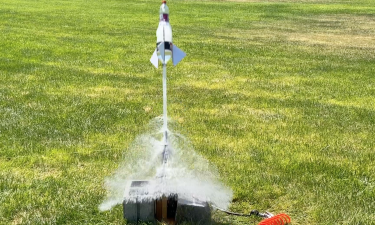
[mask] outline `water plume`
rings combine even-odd
[[[221,183],[217,168],[207,160],[195,152],[189,140],[182,135],[173,130],[167,130],[168,134],[168,146],[170,155],[167,164],[162,164],[162,154],[165,146],[163,140],[163,119],[158,117],[150,122],[147,132],[138,136],[130,146],[124,158],[124,161],[113,175],[105,179],[105,184],[108,194],[105,200],[100,204],[99,209],[103,211],[111,209],[115,205],[120,204],[124,201],[134,201],[129,194],[130,183],[134,180],[145,180],[149,181],[147,188],[148,194],[138,198],[138,201],[154,199],[159,199],[162,195],[167,196],[176,194],[181,198],[192,201],[197,200],[207,202],[221,208],[226,209],[229,205],[232,199],[232,190]]]

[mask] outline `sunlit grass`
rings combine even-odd
[[[375,96],[375,40],[375,3],[370,0],[270,0],[200,1],[168,1],[175,43],[188,54],[177,67],[168,66],[168,114],[180,127],[180,131],[190,139],[196,150],[218,167],[224,183],[234,190],[234,198],[231,210],[246,213],[255,208],[261,211],[286,212],[291,216],[294,224],[374,224],[375,180],[374,152]],[[0,0],[0,224],[124,224],[121,205],[108,212],[99,212],[98,206],[105,196],[104,179],[116,169],[129,145],[137,135],[141,134],[150,120],[162,113],[161,71],[153,68],[149,61],[155,46],[155,32],[157,27],[159,2],[143,1],[46,1]],[[212,215],[216,224],[247,224],[260,221],[255,218],[237,218],[218,213]]]

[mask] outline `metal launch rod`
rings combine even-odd
[[[160,61],[162,62],[163,68],[163,126],[162,130],[163,134],[163,143],[164,147],[162,155],[163,170],[161,176],[164,177],[165,175],[165,168],[170,154],[168,146],[168,128],[167,121],[168,123],[167,110],[167,73],[166,64],[170,59],[175,67],[186,55],[186,54],[175,45],[172,42],[172,29],[169,23],[169,9],[167,5],[165,0],[163,0],[160,9],[159,24],[158,28],[156,32],[157,42],[157,46],[152,56],[151,57],[150,61],[157,69]]]
[[[166,134],[168,128],[167,127],[167,76],[166,72],[167,70],[165,62],[163,65],[163,130],[165,133]],[[166,142],[166,139],[165,140]]]
[[[164,165],[167,163],[168,159],[168,136],[167,117],[167,86],[166,63],[163,63],[163,143],[164,147],[163,152],[163,163]]]
[[[165,47],[164,45],[163,52],[164,50],[163,59],[163,63],[162,61],[163,67],[163,79],[162,77],[163,83],[163,137],[164,141],[163,158],[163,163],[164,167],[168,160],[168,138],[167,113],[167,70],[165,56]],[[165,44],[165,26],[163,26],[163,41]],[[165,168],[163,168],[163,177],[165,176],[164,171]]]
[[[163,79],[162,77],[163,85],[163,126],[162,130],[163,134],[163,141],[162,164],[162,169],[161,173],[157,177],[161,179],[162,185],[162,189],[167,185],[166,180],[166,172],[169,156],[170,158],[170,149],[168,145],[168,137],[167,96],[167,71],[166,64],[170,59],[175,67],[183,58],[184,58],[186,54],[176,46],[172,42],[172,29],[169,23],[169,9],[167,5],[165,0],[163,0],[159,12],[159,24],[158,28],[156,32],[157,42],[157,46],[152,56],[151,57],[150,61],[157,69],[160,61],[162,62],[163,68]],[[167,222],[168,218],[167,208],[168,202],[168,196],[163,193],[161,199],[156,201],[156,208],[157,206],[156,215],[157,219]],[[164,192],[166,190],[161,190]]]
[[[164,141],[163,156],[163,160],[162,181],[164,184],[166,175],[165,173],[166,165],[168,161],[168,136],[167,117],[167,69],[165,59],[165,45],[163,49],[164,50],[163,59],[163,79],[162,77],[163,83],[163,137]],[[161,208],[162,208],[161,212],[162,220],[165,221],[168,219],[167,210],[167,197],[163,194],[161,201]],[[165,35],[164,26],[163,29],[163,42],[165,39]]]

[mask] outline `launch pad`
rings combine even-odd
[[[129,222],[138,223],[139,221],[146,222],[152,222],[157,223],[157,221],[162,221],[170,225],[180,224],[186,222],[193,224],[202,224],[206,225],[211,223],[211,209],[208,203],[197,200],[193,200],[193,201],[181,198],[176,194],[165,196],[155,199],[148,195],[147,188],[149,181],[131,181],[129,192],[128,194],[129,198],[123,201],[123,214],[125,219]]]

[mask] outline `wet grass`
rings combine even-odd
[[[231,210],[246,213],[253,209],[275,212],[286,212],[291,216],[294,224],[374,224],[375,176],[374,156],[375,102],[374,70],[375,56],[375,4],[368,0],[239,1],[169,1],[175,43],[189,55],[176,67],[169,66],[169,116],[180,124],[181,130],[192,142],[198,152],[217,165],[224,183],[234,189],[234,198]],[[121,205],[108,212],[98,212],[98,206],[105,196],[103,182],[116,168],[128,146],[150,121],[162,113],[161,71],[154,69],[149,61],[154,45],[159,3],[144,0],[135,2],[111,0],[107,1],[0,1],[0,184],[0,224],[123,224]],[[252,218],[235,218],[217,212],[213,217],[217,224],[248,224],[259,220]]]

